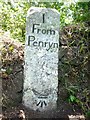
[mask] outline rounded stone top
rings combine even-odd
[[[50,8],[38,7],[30,7],[30,8],[27,13],[27,17],[28,16],[31,14],[33,14],[37,12],[50,12],[51,10],[51,12],[59,15],[60,14],[56,9]]]

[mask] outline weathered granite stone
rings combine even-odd
[[[24,72],[25,78],[24,82],[23,99],[23,104],[28,107],[34,110],[40,110],[40,111],[44,110],[48,110],[55,109],[57,105],[57,101],[58,83],[58,58],[59,40],[59,26],[60,16],[59,12],[54,9],[46,8],[41,8],[31,7],[28,11],[27,15],[26,26],[26,36],[25,55],[25,65]]]

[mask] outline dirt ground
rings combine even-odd
[[[44,112],[36,111],[31,110],[27,108],[25,108],[25,106],[19,104],[17,107],[8,108],[8,109],[3,112],[3,115],[7,118],[17,118],[17,113],[18,115],[19,110],[23,110],[25,112],[26,120],[36,118],[49,118],[47,119],[52,118],[63,118],[68,120],[69,118],[69,116],[73,115],[75,119],[75,117],[79,118],[75,120],[84,120],[85,119],[82,113],[80,112],[82,111],[78,111],[76,112],[75,110],[75,112],[71,109],[69,108],[73,107],[67,104],[65,107],[65,104],[61,104],[63,105],[59,107],[61,108],[56,109],[58,110]],[[82,119],[80,119],[80,118],[81,115],[81,118],[84,118]]]
[[[18,114],[19,110],[23,110],[25,114],[26,118],[26,120],[36,118],[56,118],[64,118],[71,119],[75,118],[75,120],[85,120],[84,116],[82,116],[83,114],[83,112],[81,108],[75,104],[69,103],[67,100],[68,95],[66,90],[65,90],[63,85],[61,84],[63,83],[59,83],[59,88],[58,97],[57,106],[58,106],[56,110],[44,112],[36,111],[31,110],[22,105],[23,87],[23,83],[24,77],[23,72],[24,60],[24,47],[21,43],[17,42],[19,43],[14,42],[8,38],[6,40],[6,37],[3,37],[4,44],[4,48],[2,50],[2,74],[0,73],[2,77],[2,98],[3,96],[2,105],[2,113],[4,117],[3,119],[17,119]]]

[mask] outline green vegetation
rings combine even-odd
[[[1,18],[0,22],[2,29],[6,31],[10,31],[12,37],[18,39],[20,41],[25,41],[25,28],[26,18],[27,10],[32,6],[40,7],[53,8],[57,9],[60,13],[60,19],[61,27],[65,26],[69,24],[73,24],[79,22],[87,21],[88,22],[90,18],[89,9],[89,3],[87,2],[82,3],[78,3],[68,4],[68,5],[64,3],[56,3],[58,2],[51,3],[47,2],[37,3],[38,2],[28,3],[29,2],[22,0],[24,1],[15,2],[17,3],[6,2],[2,0],[0,1],[1,7],[0,14]]]
[[[77,104],[83,111],[86,115],[89,110],[90,112],[90,86],[89,88],[90,82],[90,74],[89,76],[90,70],[90,50],[89,45],[90,37],[89,39],[90,30],[90,26],[84,23],[79,23],[75,25],[69,25],[63,28],[61,34],[61,43],[63,40],[67,47],[62,49],[60,54],[63,56],[60,59],[59,71],[61,75],[60,76],[60,80],[65,86],[65,90],[66,88],[68,96],[67,98],[69,102],[69,103],[73,104]]]

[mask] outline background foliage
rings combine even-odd
[[[61,3],[53,2],[55,3],[45,2],[38,3],[36,2],[30,3],[26,1],[20,1],[16,3],[6,2],[2,0],[0,1],[1,7],[0,14],[1,18],[0,22],[2,29],[6,31],[10,31],[12,37],[15,38],[16,38],[21,41],[25,41],[25,28],[26,18],[27,10],[32,6],[40,7],[53,8],[57,9],[60,13],[61,16],[60,17],[61,29],[64,25],[65,26],[69,24],[74,24],[78,22],[80,22],[80,23],[85,21],[85,22],[90,20],[90,4],[89,2],[79,3],[74,3],[70,4],[65,3]]]

